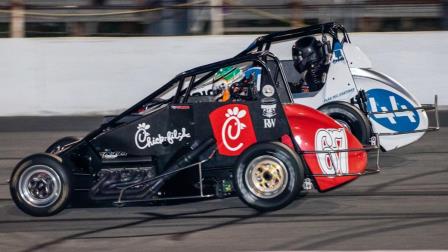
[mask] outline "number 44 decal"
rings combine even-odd
[[[399,111],[398,104],[396,100],[395,96],[389,96],[389,99],[392,110],[391,108],[390,112],[386,106],[380,106],[381,113],[382,112],[388,112],[390,113],[378,114],[373,115],[378,119],[387,118],[391,124],[395,124],[398,122],[394,119],[397,117],[406,117],[408,118],[410,122],[414,123],[416,122],[415,115],[413,111]],[[371,109],[373,113],[379,112],[378,111],[378,106],[376,102],[375,98],[371,97],[369,99]],[[400,105],[400,109],[404,110],[409,108],[405,105]]]
[[[420,124],[420,117],[413,104],[406,98],[394,92],[379,88],[367,90],[366,95],[368,98],[368,108],[373,114],[369,118],[386,128],[393,131],[400,132],[410,132],[416,129]]]

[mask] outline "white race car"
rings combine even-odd
[[[281,76],[275,81],[283,81],[288,82],[295,102],[315,108],[327,114],[352,131],[363,144],[373,144],[378,140],[383,151],[387,151],[402,147],[416,141],[423,136],[425,132],[439,129],[437,105],[437,95],[434,104],[422,104],[401,84],[387,75],[373,70],[369,58],[356,46],[352,44],[344,27],[333,22],[319,25],[273,33],[258,38],[245,50],[238,56],[256,51],[275,50],[276,46],[292,48],[292,59],[280,60],[286,76]],[[435,110],[435,118],[434,127],[429,127],[427,110]],[[275,69],[270,70],[274,72],[279,71]]]

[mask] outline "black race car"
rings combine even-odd
[[[111,201],[118,205],[134,202],[159,200],[222,197],[236,193],[249,206],[262,211],[279,209],[285,206],[298,196],[303,184],[307,186],[313,184],[319,191],[325,191],[346,183],[367,172],[367,149],[343,126],[321,112],[299,104],[294,104],[282,66],[277,58],[269,51],[251,52],[230,59],[203,66],[181,73],[159,89],[118,116],[110,117],[97,129],[81,139],[67,137],[56,142],[44,153],[34,154],[25,158],[16,165],[10,180],[10,191],[14,201],[24,212],[36,216],[48,216],[63,210],[74,197],[85,197],[86,201]]]

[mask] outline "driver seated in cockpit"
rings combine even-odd
[[[308,92],[314,92],[320,90],[326,82],[326,75],[328,68],[328,55],[327,44],[324,44],[313,36],[308,36],[299,39],[295,42],[292,48],[292,56],[294,67],[301,76],[300,80],[296,83],[289,83],[293,93]]]
[[[255,84],[255,73],[249,74],[247,77],[245,73],[242,69],[230,66],[220,69],[215,75],[213,81],[213,91],[215,94],[215,100],[222,102],[232,101],[251,100],[255,99],[257,92]]]

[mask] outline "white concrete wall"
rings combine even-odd
[[[193,67],[233,56],[246,47],[256,36],[245,36],[170,37],[140,38],[69,38],[47,39],[0,39],[0,116],[29,115],[105,114],[123,109],[131,105],[171,79],[178,73]],[[439,94],[440,104],[448,105],[448,86],[444,82],[448,73],[445,59],[448,55],[448,32],[419,32],[417,33],[378,33],[352,34],[352,42],[360,46],[371,59],[375,68],[388,74],[400,81],[414,93],[421,102],[427,103],[432,102],[433,94]],[[280,50],[280,55],[289,55],[289,47]]]

